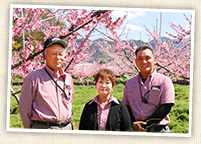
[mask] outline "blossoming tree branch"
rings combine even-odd
[[[44,61],[41,55],[44,41],[51,36],[57,36],[64,40],[68,44],[68,49],[66,49],[65,70],[74,77],[82,79],[91,77],[100,67],[107,67],[112,69],[117,75],[122,76],[127,75],[132,76],[139,72],[135,65],[134,58],[134,51],[137,46],[133,40],[125,39],[127,40],[121,40],[121,35],[126,35],[123,30],[120,35],[116,32],[122,25],[126,19],[126,15],[122,18],[113,19],[111,15],[113,11],[111,10],[93,10],[89,11],[85,10],[67,9],[52,9],[30,8],[13,8],[12,42],[11,78],[15,78],[17,76],[24,78],[29,73],[44,66]],[[175,35],[168,33],[173,39],[167,39],[162,42],[158,33],[154,29],[152,33],[145,25],[144,27],[147,31],[147,35],[149,36],[156,53],[157,61],[156,69],[160,72],[171,77],[174,80],[180,77],[188,81],[190,77],[190,68],[191,30],[185,30],[182,26],[171,23],[170,27],[174,29],[176,34]],[[104,37],[108,39],[109,43],[103,42],[97,42],[96,45],[100,46],[100,50],[107,58],[107,62],[94,62],[89,64],[88,59],[97,52],[94,50],[89,52],[90,44],[91,46],[94,42],[89,39],[94,36],[94,32],[97,32]],[[12,95],[15,96],[17,101],[20,99],[16,96],[17,93],[11,88]],[[81,44],[76,42],[77,38],[82,38]],[[191,27],[191,23],[189,19],[185,17],[189,23],[189,27]]]

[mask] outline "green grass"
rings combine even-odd
[[[175,92],[175,105],[173,106],[169,115],[170,115],[170,119],[171,121],[170,126],[169,124],[172,133],[188,133],[189,131],[189,86],[184,85],[182,86],[174,84]]]
[[[74,127],[75,130],[78,130],[80,119],[85,103],[86,103],[91,100],[98,94],[95,88],[95,86],[91,85],[87,87],[87,88],[83,86],[74,86],[74,92],[73,107],[73,111],[74,115],[72,116],[72,120]],[[124,86],[123,84],[119,84],[115,86],[113,91],[112,93],[116,98],[120,100],[122,99]]]
[[[10,128],[23,128],[23,127],[20,116],[19,114],[11,114],[10,117]]]
[[[98,94],[95,88],[95,86],[91,85],[87,87],[87,88],[81,85],[82,86],[74,86],[74,95],[73,102],[72,106],[73,104],[72,110],[73,108],[73,113],[74,113],[72,117],[71,118],[75,131],[76,130],[78,129],[81,115],[82,113],[82,111],[86,102],[89,102],[87,101],[91,100]]]
[[[189,129],[189,86],[184,85],[180,86],[176,84],[174,84],[175,90],[175,105],[173,106],[171,111],[169,115],[170,115],[171,122],[169,126],[171,131],[171,133],[188,133]],[[73,107],[73,111],[72,122],[74,126],[74,129],[77,130],[79,126],[79,123],[83,108],[84,108],[85,103],[92,99],[98,94],[96,90],[94,85],[89,85],[87,88],[81,85],[82,86],[76,86],[75,84],[74,88],[74,92]],[[11,114],[10,117],[10,128],[23,128],[19,114]],[[121,100],[123,95],[124,85],[120,83],[120,84],[115,85],[114,90],[112,93],[117,99]],[[11,96],[11,103],[10,108],[12,112],[14,109],[18,110],[18,106],[16,101],[14,97]]]

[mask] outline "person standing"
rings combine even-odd
[[[111,70],[107,69],[100,69],[98,73],[94,75],[95,81],[95,86],[98,93],[98,95],[92,100],[86,103],[82,113],[80,121],[79,130],[93,130],[112,131],[131,131],[131,126],[129,113],[125,104],[114,97],[111,93],[116,82],[116,77],[114,73]]]
[[[170,132],[169,126],[170,120],[168,113],[170,112],[171,108],[174,104],[174,100],[175,94],[173,84],[170,78],[162,74],[156,72],[154,66],[156,63],[156,59],[153,48],[147,45],[142,45],[137,48],[135,52],[136,57],[135,61],[136,65],[140,71],[138,75],[130,79],[126,82],[124,90],[124,94],[122,100],[127,106],[131,116],[132,124],[133,131],[152,132]]]
[[[20,115],[24,128],[50,129],[62,129],[72,130],[73,128],[71,121],[72,111],[72,103],[74,95],[73,79],[69,74],[65,73],[62,67],[64,62],[66,43],[57,37],[50,37],[45,41],[43,49],[43,56],[46,62],[46,66],[38,70],[32,72],[28,74],[24,80],[21,91],[19,105],[19,111]]]

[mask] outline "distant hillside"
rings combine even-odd
[[[99,44],[108,43],[106,44],[111,45],[111,43],[115,45],[115,42],[107,40],[100,38],[95,40],[94,41],[94,42],[90,47],[88,51],[90,52],[95,49],[96,53],[94,53],[90,59],[90,61],[100,61],[104,60],[104,61],[108,58],[103,54],[102,54],[100,50],[102,48],[98,45],[94,43],[99,42]],[[138,40],[134,40],[135,44],[138,46],[142,44],[148,44],[143,42],[143,41]],[[79,44],[81,44],[82,40],[83,39],[78,39],[75,41]],[[130,46],[133,47],[132,43]]]
[[[174,47],[182,48],[184,46],[181,44],[176,44],[175,42]],[[161,41],[164,42],[166,41],[167,37],[161,37]],[[153,46],[151,47],[155,47],[155,43],[156,44],[153,40],[151,42],[150,40],[150,44]],[[177,41],[177,39],[172,39],[172,41]],[[184,43],[187,44],[187,43],[188,42]],[[168,39],[169,39],[169,38],[168,37]]]
[[[89,58],[89,62],[97,61],[101,62],[99,61],[107,61],[107,56],[106,56],[102,53],[101,53],[100,49],[102,48],[98,45],[94,43],[99,42],[99,44],[103,44],[107,43],[109,45],[113,44],[114,46],[115,44],[115,42],[110,40],[102,39],[104,38],[98,38],[100,39],[95,39],[93,42],[93,43],[90,47],[88,51],[90,52],[95,49],[96,53],[95,53]],[[134,41],[137,46],[147,44],[149,43],[144,43],[143,41],[139,40],[134,40]],[[156,43],[152,40],[151,42],[150,40],[150,43],[154,49]],[[173,46],[182,48],[184,46],[180,44],[178,44],[180,45],[176,44]],[[82,41],[82,39],[77,39],[76,42],[80,45]],[[164,42],[167,38],[165,37],[161,37],[161,41]],[[130,46],[133,47],[133,43],[132,42]],[[126,42],[125,40],[124,42]]]

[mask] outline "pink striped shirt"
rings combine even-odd
[[[160,105],[167,103],[174,103],[174,96],[175,98],[174,88],[172,82],[170,78],[164,75],[157,73],[156,70],[149,76],[148,77],[144,84],[139,74],[136,76],[127,81],[125,86],[123,99],[122,100],[125,104],[130,106],[131,108],[136,121],[144,120],[148,118]],[[148,90],[150,90],[149,94],[148,103],[149,104],[142,103],[142,101],[141,94],[142,94],[143,97]],[[168,115],[161,121],[160,121],[159,125],[166,125],[170,123],[169,115]],[[140,94],[140,89],[141,91],[141,93]],[[147,98],[148,94],[146,97]]]
[[[35,71],[30,73],[24,80],[20,96],[19,109],[20,114],[21,118],[24,128],[31,128],[32,124],[33,124],[32,120],[47,121],[65,120],[70,118],[72,115],[72,103],[74,95],[73,81],[72,77],[63,71],[63,69],[60,69],[60,77],[56,77],[56,74],[47,66],[45,67],[49,73],[57,83],[62,89],[64,88],[67,96],[70,98],[68,100],[65,95],[53,81],[47,73],[44,68]],[[65,89],[64,86],[64,79],[62,78],[65,78]]]
[[[90,105],[93,101],[97,103],[97,108],[98,118],[98,122],[99,130],[105,130],[107,122],[107,120],[109,112],[111,106],[111,102],[113,101],[118,104],[119,104],[118,100],[114,97],[113,98],[112,94],[108,102],[103,109],[102,107],[101,107],[99,102],[98,101],[98,96],[97,96],[88,104]]]

